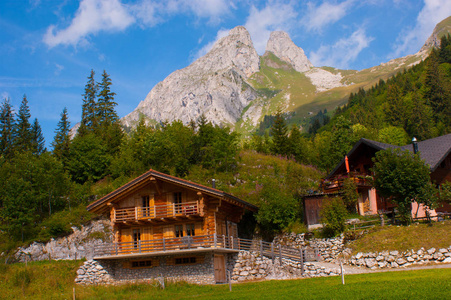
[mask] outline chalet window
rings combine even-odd
[[[182,193],[180,192],[177,192],[173,193],[173,201],[175,209],[175,213],[182,213]]]
[[[175,258],[175,265],[191,264],[195,264],[197,262],[196,257],[182,257],[180,258]]]
[[[189,236],[195,236],[195,224],[186,224],[186,235]]]
[[[175,225],[175,237],[183,237],[183,225]]]
[[[138,248],[138,244],[141,238],[140,231],[140,229],[133,229],[133,235],[134,247],[135,249]]]
[[[152,265],[152,261],[150,260],[147,260],[143,261],[132,261],[131,263],[131,267],[134,268],[140,268],[151,267]]]

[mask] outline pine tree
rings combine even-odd
[[[45,141],[44,137],[42,133],[42,130],[37,118],[35,118],[33,124],[31,128],[31,149],[33,154],[38,156],[45,152],[46,150],[45,145]]]
[[[55,135],[54,140],[52,143],[53,149],[53,153],[57,159],[63,162],[63,166],[67,167],[67,163],[69,158],[70,145],[71,141],[70,136],[70,123],[68,117],[67,108],[64,108],[61,114],[61,118],[59,122],[55,131]]]
[[[31,116],[26,95],[24,95],[17,116],[16,134],[17,136],[16,144],[17,151],[26,151],[31,150],[32,139],[31,125],[29,121]]]
[[[289,144],[288,139],[287,126],[282,112],[280,108],[279,108],[276,113],[274,122],[271,128],[271,133],[273,140],[271,151],[274,154],[287,155],[289,151]]]
[[[99,124],[103,127],[106,127],[119,121],[119,118],[115,110],[115,106],[118,104],[114,100],[115,93],[111,91],[110,87],[112,84],[111,78],[110,80],[109,75],[104,69],[102,76],[102,81],[98,84],[100,91],[98,95],[97,108],[97,116]]]
[[[97,107],[96,98],[97,94],[98,86],[94,78],[95,73],[92,69],[89,77],[88,75],[88,81],[85,87],[85,93],[83,94],[82,117],[80,126],[77,133],[81,136],[85,135],[90,132],[96,131],[98,126],[97,113]]]
[[[15,132],[15,125],[16,125],[14,117],[14,113],[11,105],[10,104],[9,99],[4,99],[0,109],[0,156],[7,158],[13,157],[15,141],[16,137]]]

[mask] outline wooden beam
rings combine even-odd
[[[155,177],[152,176],[151,178],[150,176],[150,180],[154,185],[158,195],[161,195],[161,189],[159,184]]]

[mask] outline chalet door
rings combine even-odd
[[[214,257],[214,267],[215,279],[216,283],[225,283],[226,281],[225,263],[225,259],[224,255],[215,254]]]

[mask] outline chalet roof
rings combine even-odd
[[[211,196],[223,199],[229,202],[238,203],[244,207],[252,211],[258,210],[258,207],[234,196],[217,189],[209,187],[173,176],[150,169],[150,170],[127,183],[101,198],[91,203],[87,206],[87,210],[97,212],[105,211],[107,208],[107,204],[136,187],[146,183],[151,177],[183,187],[201,192]]]
[[[440,164],[449,154],[451,151],[451,134],[447,134],[442,136],[418,142],[418,149],[420,156],[430,167],[431,172],[434,172],[435,170]],[[358,148],[362,147],[362,145],[366,145],[372,148],[377,151],[386,149],[391,148],[398,148],[402,150],[408,150],[413,152],[413,145],[411,144],[406,145],[402,146],[397,146],[385,143],[383,143],[363,138],[361,138],[347,154],[348,157],[351,157]],[[326,178],[327,179],[331,178],[335,174],[339,168],[344,166],[345,162],[345,157],[341,161],[334,169]]]

